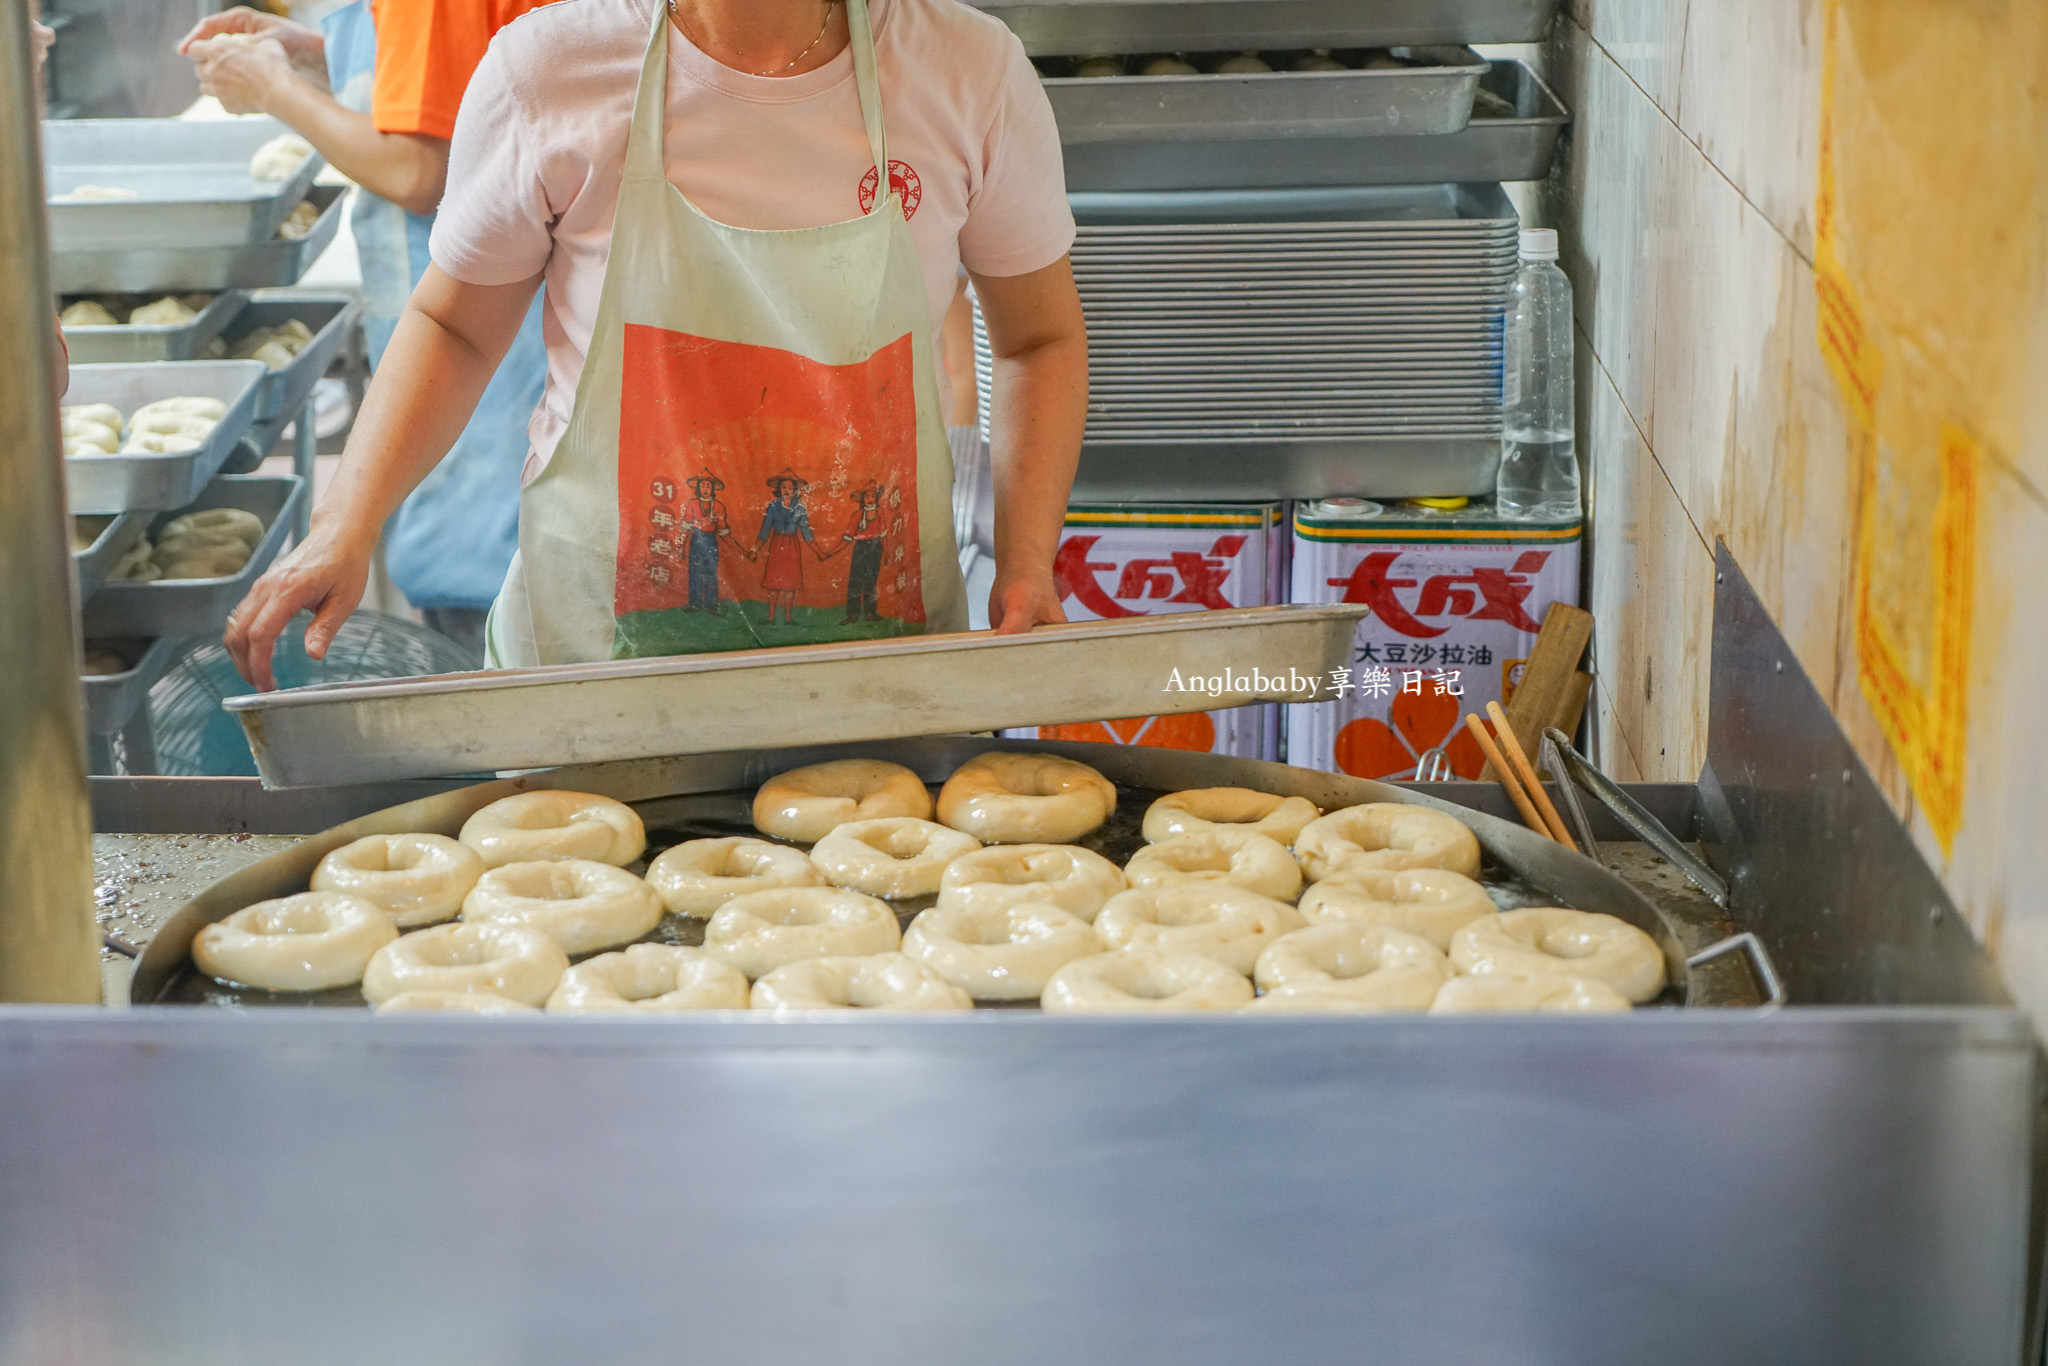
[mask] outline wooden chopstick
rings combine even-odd
[[[1554,838],[1545,825],[1540,815],[1523,792],[1514,772],[1476,714],[1467,713],[1465,723],[1496,772],[1498,781],[1515,805],[1527,825],[1538,833],[1548,838]]]
[[[1488,701],[1486,706],[1498,732],[1501,747],[1514,767],[1518,777],[1527,787],[1540,812],[1547,831],[1553,839],[1577,853],[1578,848],[1547,793],[1508,721],[1505,712],[1497,701]]]

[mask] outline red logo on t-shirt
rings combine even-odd
[[[913,218],[921,200],[921,183],[914,169],[907,162],[891,159],[889,163],[890,187],[901,199],[906,220]],[[874,167],[870,166],[859,187],[858,198],[860,208],[863,213],[871,211],[875,198],[879,178]]]

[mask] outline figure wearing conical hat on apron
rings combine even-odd
[[[688,574],[688,610],[706,612],[714,616],[724,616],[719,603],[720,539],[733,539],[728,510],[717,494],[724,486],[724,481],[706,471],[685,481],[693,496],[684,502],[679,520],[686,537],[685,549]],[[754,557],[752,551],[745,551],[750,560]]]
[[[317,655],[359,598],[377,525],[436,461],[518,322],[509,300],[544,283],[550,381],[532,425],[517,558],[491,613],[490,663],[518,667],[959,630],[967,616],[951,522],[951,469],[934,337],[962,264],[975,286],[995,362],[991,441],[998,496],[992,626],[1008,633],[1063,619],[1051,572],[1086,410],[1086,338],[1065,253],[1073,234],[1051,111],[1020,43],[996,22],[949,0],[567,0],[535,11],[500,32],[464,99],[430,269],[412,299],[309,539],[259,580],[225,635],[240,668],[265,687],[275,635],[297,610],[315,611],[307,644]]]
[[[878,586],[884,558],[884,540],[890,528],[883,504],[883,491],[877,483],[871,481],[851,494],[855,507],[854,520],[842,537],[851,547],[844,625],[878,620]]]

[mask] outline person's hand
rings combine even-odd
[[[48,55],[56,40],[57,36],[55,29],[31,19],[30,27],[35,64],[39,68],[46,62]]]
[[[323,90],[329,87],[323,36],[319,32],[275,15],[245,7],[236,7],[206,17],[184,36],[174,48],[178,54],[198,59],[194,46],[230,34],[254,35],[278,41],[295,71]],[[235,46],[231,44],[216,44],[220,47]]]
[[[1061,624],[1067,621],[1057,590],[1049,571],[1040,570],[1007,574],[1000,565],[989,597],[988,615],[991,628],[995,634],[1023,634],[1039,624]]]
[[[239,44],[213,39],[196,42],[190,49],[202,93],[215,97],[229,114],[267,113],[278,89],[297,75],[281,43],[267,38],[254,44]]]
[[[375,539],[357,537],[316,523],[307,540],[277,562],[259,578],[228,619],[222,639],[242,677],[264,692],[277,688],[271,661],[277,638],[300,610],[311,610],[315,615],[305,634],[307,653],[315,659],[323,659],[335,634],[360,602],[366,587]]]

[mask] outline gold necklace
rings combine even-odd
[[[746,73],[758,77],[769,77],[778,76],[798,65],[822,40],[829,29],[834,0],[826,0],[824,21],[816,36],[792,60],[781,67],[772,70]],[[667,0],[667,9],[687,39],[689,33],[683,23],[676,0]]]

